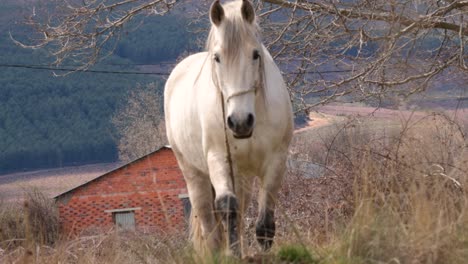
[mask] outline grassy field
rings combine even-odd
[[[114,231],[73,239],[60,237],[58,231],[52,239],[47,237],[56,232],[53,225],[45,225],[40,222],[53,223],[56,218],[53,207],[37,194],[26,196],[26,204],[17,208],[14,212],[5,205],[0,208],[0,263],[235,263],[466,263],[468,256],[468,155],[466,135],[467,123],[454,121],[454,114],[420,113],[386,111],[369,114],[368,109],[355,112],[342,108],[343,113],[324,109],[325,114],[313,114],[310,128],[296,132],[291,148],[291,158],[308,162],[322,169],[320,177],[305,177],[303,171],[290,167],[278,200],[277,219],[277,236],[272,250],[264,255],[260,252],[253,237],[256,208],[255,202],[247,210],[245,235],[245,256],[242,260],[219,256],[200,256],[194,253],[184,234],[166,236],[155,236],[131,233],[120,234]],[[466,120],[465,112],[460,112],[457,120]]]

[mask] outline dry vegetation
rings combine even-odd
[[[263,263],[464,263],[468,257],[468,159],[465,135],[465,130],[443,114],[403,116],[401,121],[385,121],[369,118],[351,117],[337,125],[296,133],[292,148],[292,158],[313,163],[321,177],[304,177],[304,173],[299,166],[291,166],[281,194],[277,213],[279,230],[275,245],[268,255],[255,255],[258,251],[252,237],[247,237],[247,252],[256,257],[250,257],[240,262]],[[5,218],[2,213],[2,234],[0,246],[0,262],[7,263],[23,260],[40,263],[237,263],[240,261],[224,257],[202,258],[193,253],[184,236],[152,236],[128,233],[122,235],[113,231],[103,234],[72,239],[62,238],[52,244],[44,243],[48,241],[30,230],[38,230],[34,225],[6,225],[14,227],[17,233],[5,232]],[[248,210],[246,229],[253,228],[255,204]],[[18,213],[10,223],[25,223],[25,217],[31,215]]]
[[[29,247],[35,244],[49,245],[53,243],[57,240],[59,234],[58,225],[58,216],[54,202],[36,189],[30,189],[26,194],[25,199],[22,204],[0,202],[0,253],[10,250],[16,250],[17,247]]]
[[[118,148],[119,150],[119,160],[127,162],[134,160],[150,153],[167,144],[163,108],[163,96],[158,94],[156,84],[152,83],[144,87],[139,86],[131,92],[127,101],[123,107],[114,115],[112,121],[118,132],[119,136]]]
[[[299,150],[296,155],[326,167],[325,176],[321,179],[303,180],[295,186],[305,186],[307,181],[317,181],[326,182],[316,189],[310,188],[301,195],[314,196],[314,191],[326,196],[325,202],[312,203],[319,200],[310,199],[305,207],[299,208],[296,213],[308,214],[307,211],[321,211],[324,216],[313,226],[304,226],[310,228],[315,228],[314,232],[300,232],[301,236],[293,237],[292,241],[304,244],[325,263],[464,263],[468,257],[468,231],[466,227],[468,222],[467,186],[468,182],[468,158],[464,130],[444,115],[432,114],[415,118],[410,118],[396,125],[388,126],[360,118],[354,118],[335,128],[334,134],[329,130],[318,140],[305,136],[310,139],[309,144],[303,144],[305,137],[297,137]],[[299,204],[304,204],[303,198]]]

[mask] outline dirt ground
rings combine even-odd
[[[341,118],[335,115],[323,113],[324,112],[311,112],[309,115],[309,120],[307,125],[298,129],[297,129],[293,132],[298,133],[300,133],[306,131],[310,129],[322,127],[327,126],[336,122],[340,120]]]
[[[431,111],[420,111],[398,110],[379,108],[368,107],[347,105],[328,105],[317,108],[317,111],[320,113],[326,114],[334,116],[360,116],[364,117],[366,116],[379,118],[392,119],[400,119],[405,120],[405,119],[422,117],[426,115],[431,113]],[[447,110],[443,111],[448,117],[459,122],[464,124],[468,123],[468,108],[463,108],[456,110]]]

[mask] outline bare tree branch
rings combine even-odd
[[[264,41],[284,73],[297,111],[308,110],[313,106],[339,100],[350,102],[366,100],[384,101],[387,96],[409,96],[424,91],[437,76],[464,75],[468,71],[466,41],[468,37],[468,0],[429,1],[409,0],[392,1],[386,0],[303,0],[299,1],[285,0],[254,0],[264,37]],[[55,64],[70,61],[80,66],[79,70],[86,69],[102,57],[110,54],[120,37],[125,25],[138,15],[164,15],[177,5],[179,0],[87,0],[83,1],[71,0],[58,5],[60,11],[47,18],[31,17],[27,22],[41,34],[42,38],[29,45],[17,43],[30,48],[48,48],[56,59]],[[208,6],[212,1],[189,2],[193,18],[202,18],[206,26]],[[203,10],[197,13],[195,8],[203,4]]]
[[[163,109],[163,101],[162,97],[158,95],[156,85],[150,84],[146,87],[139,87],[131,92],[125,105],[113,115],[112,122],[116,128],[119,135],[119,141],[118,145],[119,153],[119,159],[122,161],[130,161],[150,153],[167,144],[167,140],[166,136]]]
[[[411,27],[418,26],[422,28],[434,28],[445,29],[457,32],[462,28],[462,25],[457,25],[457,24],[438,21],[438,19],[455,9],[461,9],[468,6],[468,1],[456,1],[446,7],[442,7],[428,15],[419,17],[417,20],[412,19],[403,15],[396,17],[391,12],[381,12],[363,11],[365,12],[344,8],[337,8],[337,6],[332,4],[328,5],[320,3],[300,1],[301,2],[291,2],[284,0],[265,0],[263,1],[289,8],[297,8],[312,12],[320,12],[347,18],[374,21],[397,22],[404,26]],[[468,29],[463,29],[463,35],[468,36]]]
[[[423,3],[414,0],[394,1],[377,0],[373,1],[351,1],[329,0],[305,1],[265,0],[262,2],[271,4],[264,13],[262,20],[266,40],[281,68],[285,71],[287,79],[291,93],[296,100],[296,111],[307,110],[314,106],[338,100],[350,102],[373,99],[380,101],[387,96],[393,95],[406,97],[424,91],[434,77],[451,73],[466,73],[466,62],[468,58],[465,47],[468,34],[466,15],[468,11],[468,0],[442,2],[438,1],[427,1]]]
[[[48,47],[55,59],[54,65],[58,65],[62,63],[66,60],[70,60],[80,66],[78,70],[86,69],[97,62],[97,60],[109,55],[113,52],[112,46],[116,44],[119,39],[124,25],[137,16],[141,14],[152,15],[164,15],[176,4],[176,0],[153,0],[149,1],[127,0],[116,1],[104,0],[87,0],[83,1],[66,1],[58,5],[56,10],[43,21],[44,17],[32,16],[25,22],[32,27],[44,37],[34,42],[36,43],[28,44],[15,40],[15,42],[23,47],[32,49]]]

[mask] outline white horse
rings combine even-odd
[[[261,42],[253,6],[248,0],[236,1],[221,5],[219,0],[213,3],[210,9],[211,30],[207,42],[207,51],[189,56],[177,65],[167,81],[165,89],[165,112],[167,135],[185,178],[192,207],[191,223],[192,239],[196,249],[203,252],[207,249],[212,252],[222,249],[224,240],[229,254],[241,255],[240,236],[243,227],[242,215],[248,204],[254,177],[258,176],[260,184],[258,198],[258,216],[256,226],[257,240],[265,250],[271,247],[275,231],[274,211],[276,198],[285,172],[288,150],[293,130],[292,109],[288,92],[279,70],[269,53]]]

